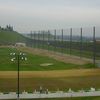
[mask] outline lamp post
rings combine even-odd
[[[17,61],[17,73],[18,71],[17,76],[18,74],[17,79],[18,79],[17,82],[18,82],[17,85],[17,100],[20,100],[19,95],[19,91],[20,93],[19,88],[19,73],[20,69],[19,71],[20,63],[20,59],[22,61],[26,61],[27,60],[26,55],[27,54],[21,52],[19,53],[10,53],[11,57],[12,56],[11,60],[12,62]]]

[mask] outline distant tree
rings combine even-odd
[[[0,30],[11,31],[13,31],[13,26],[9,25],[5,25],[7,26],[5,28],[0,26]]]
[[[1,27],[1,30],[5,30],[5,29]]]
[[[13,27],[10,25],[6,25],[6,26],[5,30],[12,31],[13,31]]]

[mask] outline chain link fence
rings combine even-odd
[[[31,33],[26,35],[26,37],[30,38],[32,39],[31,44],[32,47],[41,49],[45,49],[49,51],[58,52],[62,54],[67,54],[77,56],[81,58],[86,58],[91,59],[93,60],[93,64],[96,65],[96,62],[99,67],[100,65],[100,33],[99,35],[100,30],[99,27],[85,27],[83,28],[71,28],[58,30],[54,29],[56,30],[48,30],[36,31],[32,31]]]

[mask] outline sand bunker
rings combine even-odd
[[[44,67],[53,65],[53,63],[42,63],[44,64],[41,64],[39,65]]]

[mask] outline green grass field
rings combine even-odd
[[[38,90],[41,85],[43,88],[47,88],[51,91],[56,91],[57,89],[65,91],[68,91],[69,88],[71,88],[75,91],[82,89],[83,89],[87,90],[91,88],[89,87],[95,87],[93,88],[99,89],[100,87],[100,75],[96,75],[92,74],[94,75],[88,76],[89,75],[85,76],[61,77],[35,77],[34,75],[34,78],[20,78],[20,92],[24,91],[25,90],[31,92],[32,92],[36,89]],[[38,55],[34,55],[30,53],[26,53],[28,59],[25,63],[25,61],[21,61],[20,64],[20,71],[33,71],[34,74],[34,71],[40,71],[59,70],[76,69],[93,68],[95,67],[91,64],[79,65],[78,64],[66,63],[59,61],[53,59],[45,56]],[[4,47],[0,47],[0,56],[1,54],[0,61],[0,71],[17,71],[17,62],[12,62],[10,61],[11,57],[9,54],[12,52],[14,52],[18,53],[19,51],[17,49],[13,48]],[[6,78],[0,77],[0,91],[6,93],[10,91],[17,91],[17,78]],[[99,100],[100,98],[100,97],[88,97],[84,98],[76,98],[52,99],[36,99],[39,100]],[[47,66],[40,66],[40,64],[44,64],[45,63],[53,63],[53,65]],[[74,74],[74,71],[73,72]]]
[[[66,63],[59,61],[53,59],[48,57],[38,55],[34,55],[27,53],[26,54],[28,60],[26,61],[20,61],[20,70],[27,71],[31,70],[35,71],[39,71],[42,70],[40,71],[49,70],[58,70],[67,69],[71,69],[75,68],[73,69],[86,68],[92,68],[94,67],[93,64],[87,64],[89,63],[81,65],[69,63]],[[19,51],[14,48],[1,47],[0,50],[0,55],[3,57],[0,57],[0,70],[5,71],[13,71],[17,70],[17,61],[13,62],[11,62],[11,58],[12,58],[10,55],[10,53],[14,52],[18,53]],[[46,66],[42,64],[48,64],[48,63],[52,65]]]

